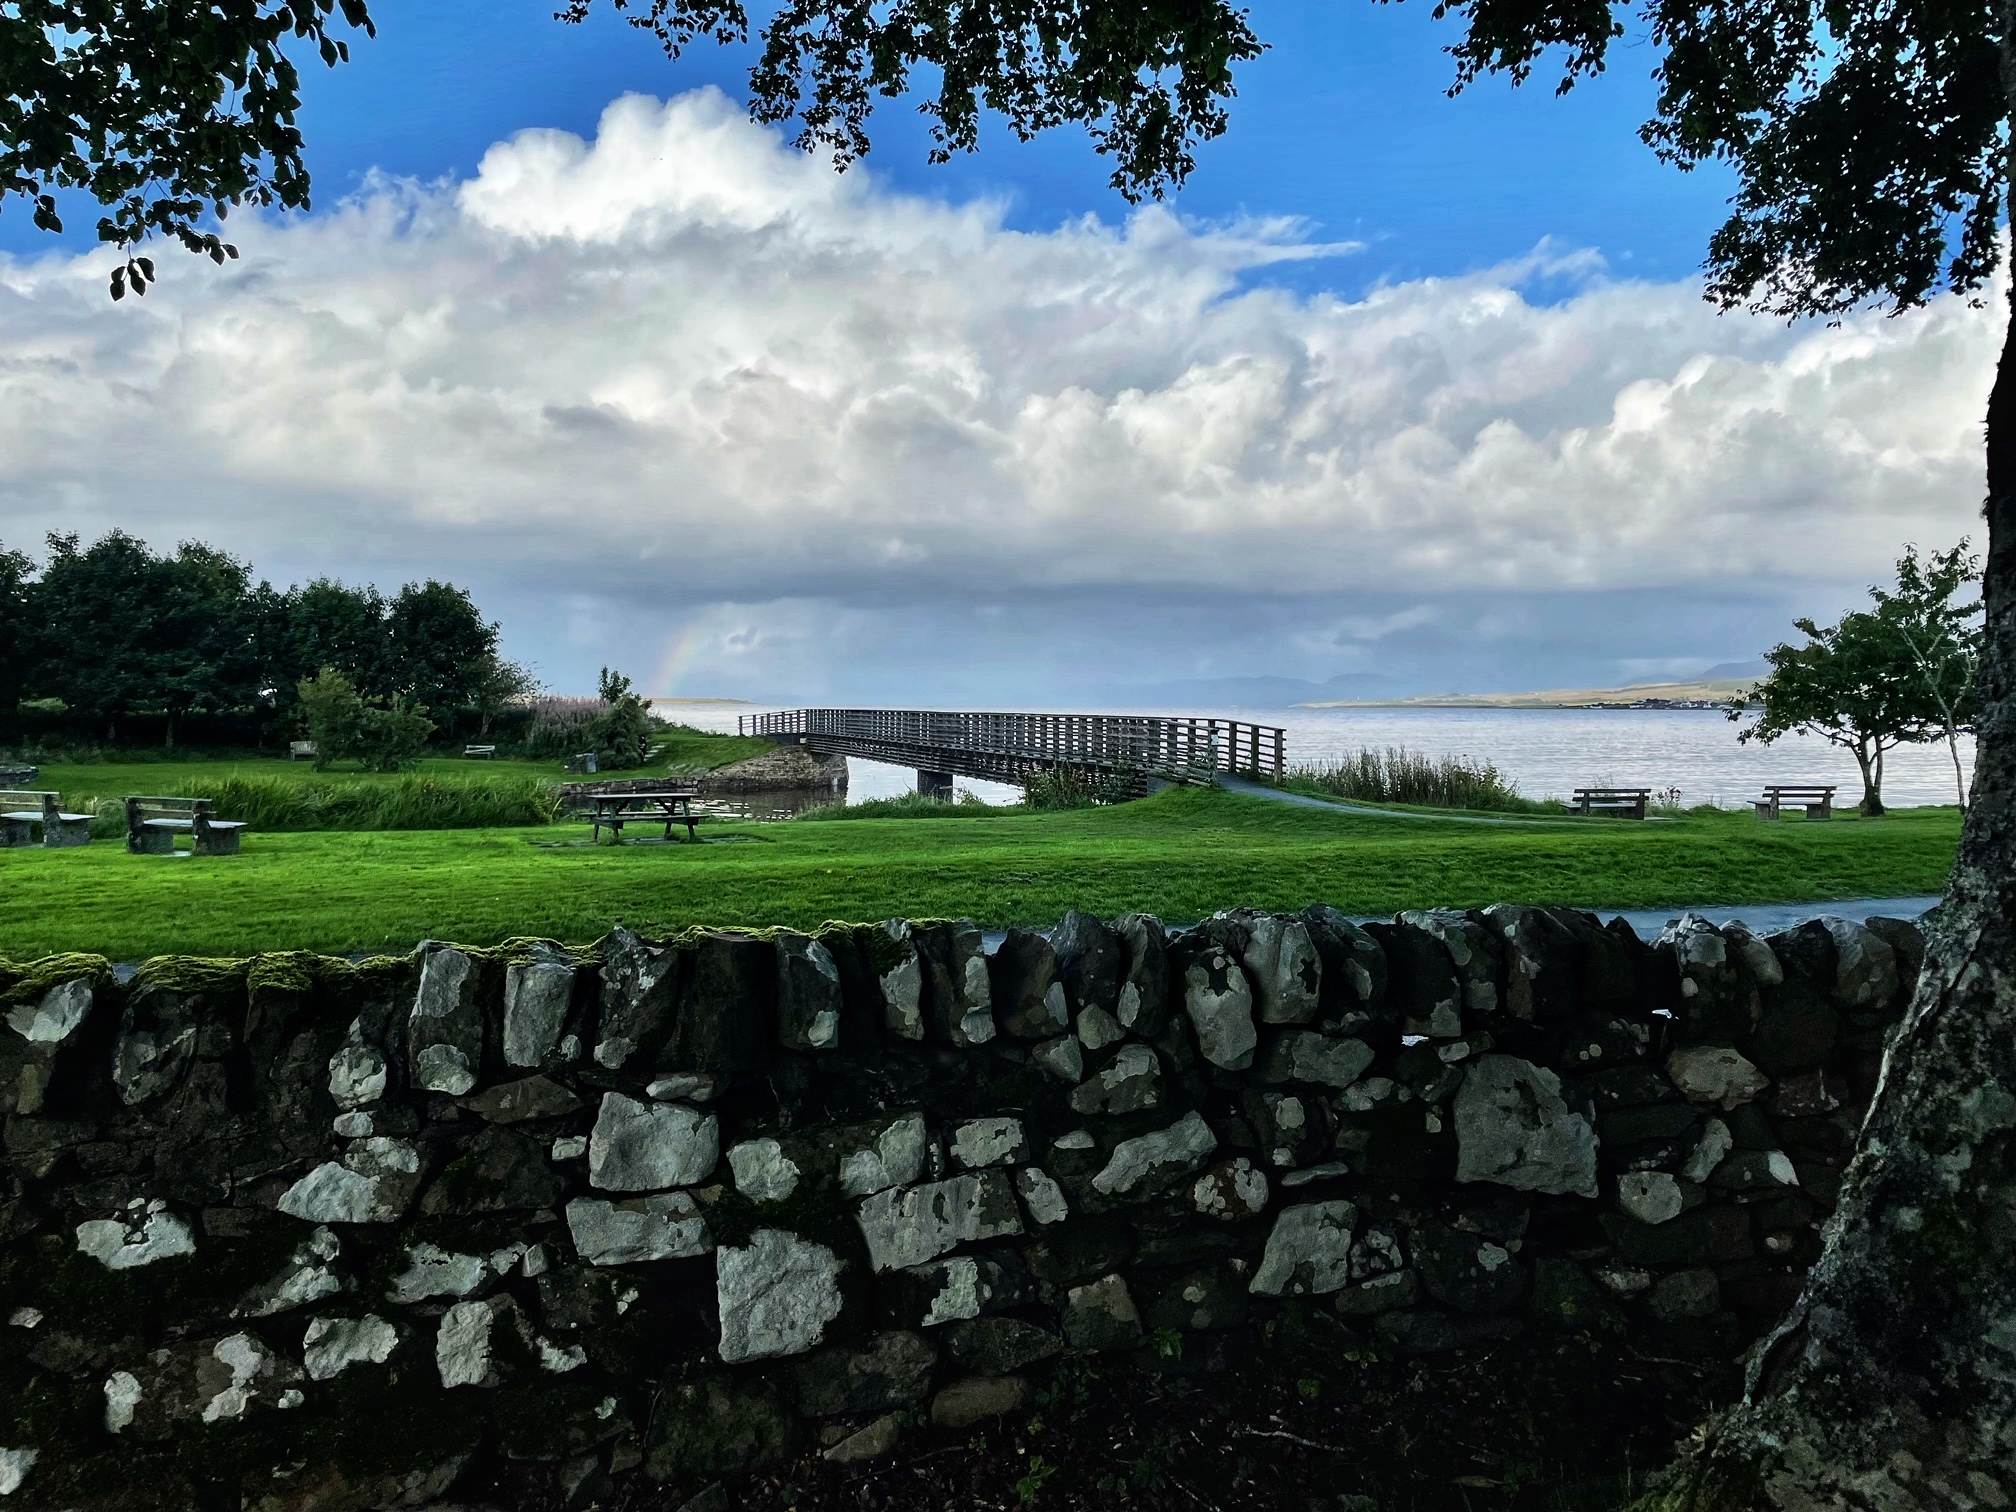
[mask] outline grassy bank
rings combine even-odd
[[[317,773],[309,762],[249,761],[52,766],[44,769],[38,784],[61,791],[65,808],[99,815],[93,834],[104,840],[124,836],[123,798],[130,795],[160,797],[206,797],[214,800],[216,816],[240,821],[265,834],[331,831],[450,830],[530,827],[551,824],[560,812],[550,787],[560,775],[551,763],[427,760],[409,773],[383,774],[338,770]]]
[[[42,767],[37,786],[60,791],[66,809],[100,814],[96,833],[107,839],[123,833],[121,800],[127,796],[208,797],[215,801],[217,817],[240,820],[262,833],[519,828],[551,824],[560,814],[549,789],[565,777],[558,762],[433,757],[402,773],[369,773],[346,766],[318,772],[311,762],[265,758],[53,764]],[[681,728],[669,732],[660,761],[649,769],[615,776],[662,774],[667,764],[686,771],[705,771],[775,749],[770,742]]]
[[[652,737],[655,745],[660,746],[659,763],[676,771],[708,771],[737,762],[768,754],[779,748],[769,739],[703,731],[689,726],[674,725]]]
[[[1398,821],[1275,804],[1218,791],[1173,790],[1135,804],[1091,810],[863,823],[707,826],[705,845],[588,847],[585,825],[538,829],[346,834],[250,834],[238,859],[134,858],[105,843],[74,851],[0,850],[0,953],[18,959],[58,950],[97,950],[125,960],[171,951],[218,955],[300,947],[331,951],[406,947],[425,936],[482,944],[529,933],[586,942],[620,921],[645,930],[698,923],[812,925],[829,918],[968,915],[991,925],[1049,923],[1073,905],[1107,914],[1136,908],[1184,922],[1236,904],[1292,909],[1320,899],[1356,914],[1513,900],[1622,908],[1712,902],[1780,902],[1932,892],[1942,887],[1960,829],[1954,809],[1911,810],[1877,821],[1760,823],[1747,814],[1701,812],[1647,823],[1578,819],[1484,827],[1430,819]]]

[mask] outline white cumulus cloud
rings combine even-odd
[[[1872,580],[1908,539],[1942,544],[1973,528],[1981,488],[1980,421],[1997,337],[1991,315],[1952,299],[1909,314],[1798,328],[1709,310],[1694,285],[1616,282],[1591,255],[1544,248],[1516,267],[1378,287],[1360,298],[1297,294],[1264,281],[1272,264],[1354,254],[1284,220],[1201,227],[1156,210],[1036,232],[1009,229],[1001,206],[906,197],[792,151],[716,92],[612,103],[594,141],[534,130],[495,145],[463,184],[376,183],[333,212],[235,227],[245,260],[218,271],[164,252],[164,281],[143,301],[107,302],[102,256],[0,260],[0,538],[26,545],[48,528],[216,539],[258,562],[390,578],[456,572],[566,606],[562,619],[607,626],[599,603],[677,601],[722,627],[719,651],[760,662],[766,644],[816,659],[822,615],[1042,595],[1148,602],[1318,599],[1295,645],[1379,642],[1439,622],[1467,596],[1540,595]],[[1542,305],[1520,291],[1542,274],[1577,291]]]

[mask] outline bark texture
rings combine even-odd
[[[1887,1052],[1883,1075],[1817,1264],[1791,1314],[1754,1357],[1744,1402],[1706,1429],[1647,1506],[1695,1511],[1764,1508],[1782,1512],[1975,1512],[2016,1507],[2016,737],[2016,338],[2012,322],[1989,403],[1986,604],[1982,707],[1973,799],[1946,899],[1928,922],[1928,953],[1916,997]]]

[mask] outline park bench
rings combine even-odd
[[[1781,810],[1787,807],[1802,808],[1806,818],[1830,819],[1835,786],[1823,785],[1765,785],[1762,798],[1753,801],[1757,818],[1775,820],[1781,817]]]
[[[603,827],[609,827],[620,842],[624,824],[635,822],[664,823],[664,839],[671,840],[673,826],[684,824],[689,842],[696,839],[696,827],[699,817],[693,813],[692,800],[700,794],[697,787],[683,786],[650,792],[618,792],[586,795],[583,801],[596,841]]]
[[[172,855],[175,851],[175,837],[186,830],[192,837],[195,855],[237,855],[244,822],[219,820],[213,817],[214,801],[206,798],[130,796],[124,799],[127,828],[127,849],[134,854]]]
[[[1644,820],[1652,789],[1594,787],[1575,789],[1573,812],[1586,816],[1602,813],[1617,817]]]
[[[474,744],[465,746],[465,758],[495,758],[497,748],[494,744]]]
[[[60,809],[60,795],[53,791],[0,790],[0,847],[24,846],[33,843],[33,826],[40,824],[43,832],[41,843],[48,848],[61,848],[85,845],[90,840],[91,815],[66,813]]]
[[[305,758],[315,759],[318,754],[316,743],[311,740],[297,740],[289,742],[289,760],[295,760]]]

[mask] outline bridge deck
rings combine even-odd
[[[738,733],[764,736],[822,753],[845,755],[937,772],[1013,783],[1034,772],[1066,767],[1094,772],[1154,776],[1175,782],[1208,783],[1216,770],[1280,777],[1285,770],[1285,740],[1282,728],[1218,719],[1117,715],[855,709],[799,709],[738,718]]]

